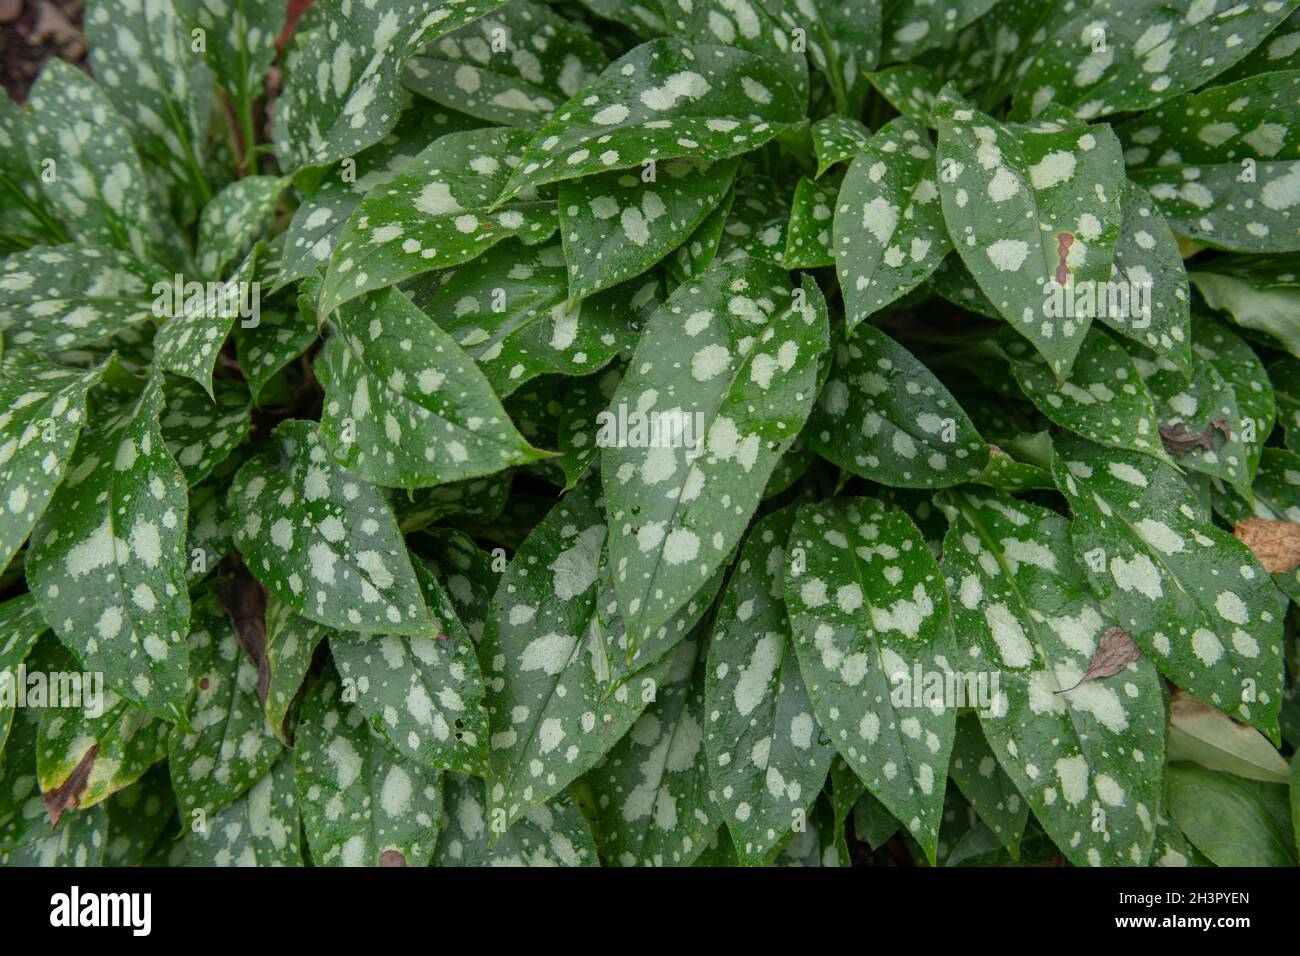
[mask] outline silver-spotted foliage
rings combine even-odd
[[[882,859],[932,865],[1296,865],[1300,783],[1296,621],[1300,582],[1300,0],[582,0],[317,0],[302,17],[288,0],[89,0],[87,72],[54,59],[19,100],[0,99],[0,865],[385,866],[848,865]]]

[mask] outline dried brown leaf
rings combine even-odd
[[[65,810],[79,808],[81,797],[87,786],[100,745],[96,742],[86,753],[64,782],[59,786],[43,794],[44,805],[52,822],[52,828],[56,828]]]
[[[1300,523],[1252,517],[1238,523],[1234,532],[1235,536],[1250,548],[1268,573],[1288,573],[1300,566]]]
[[[1128,632],[1118,626],[1112,626],[1104,632],[1095,651],[1087,671],[1077,684],[1056,693],[1066,693],[1088,681],[1115,675],[1141,655],[1140,649]]]
[[[270,668],[266,653],[266,613],[267,593],[264,587],[249,571],[240,559],[232,557],[223,561],[218,579],[218,593],[234,627],[239,644],[255,665],[258,671],[257,690],[259,700],[265,704],[269,690]]]

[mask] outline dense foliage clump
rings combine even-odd
[[[334,865],[617,865],[1296,864],[1300,513],[1300,51],[1298,0],[629,0],[318,0],[287,35],[285,0],[91,0],[86,15],[90,75],[52,60],[23,104],[0,103],[0,861],[7,864]]]

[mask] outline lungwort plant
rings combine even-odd
[[[318,0],[284,42],[285,0],[89,0],[89,75],[56,59],[0,118],[0,569],[0,860],[7,864],[621,865],[1296,864],[1300,490],[1300,22],[1296,0],[705,0]]]

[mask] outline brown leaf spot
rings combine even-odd
[[[407,863],[403,855],[397,850],[390,849],[384,851],[380,854],[379,863],[379,867],[406,867]]]
[[[1141,655],[1140,649],[1128,632],[1118,626],[1112,626],[1103,633],[1087,671],[1077,684],[1056,693],[1066,693],[1089,681],[1115,675],[1121,671]]]
[[[1055,281],[1057,285],[1064,286],[1068,281],[1070,272],[1067,260],[1069,252],[1075,240],[1075,236],[1069,232],[1062,232],[1057,234],[1058,248],[1058,265],[1055,271]]]
[[[266,628],[265,617],[267,598],[266,590],[249,571],[241,560],[234,556],[224,559],[218,578],[218,593],[234,627],[239,644],[258,669],[257,692],[260,701],[265,704],[269,692],[270,668],[266,653]]]
[[[1300,523],[1251,517],[1237,524],[1233,534],[1250,548],[1266,571],[1270,573],[1288,573],[1300,566]]]
[[[87,786],[100,745],[96,742],[86,753],[64,782],[57,787],[43,794],[44,805],[52,822],[51,830],[57,827],[60,818],[67,809],[79,808],[81,797]]]

